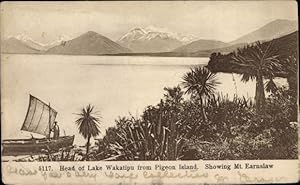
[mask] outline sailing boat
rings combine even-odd
[[[57,113],[54,109],[50,107],[50,103],[48,105],[34,96],[30,95],[29,105],[25,119],[21,129],[22,130],[43,135],[46,137],[42,138],[20,139],[8,139],[2,141],[3,148],[2,155],[5,156],[32,155],[41,154],[45,151],[52,152],[57,152],[59,149],[71,146],[73,146],[74,136],[65,136],[53,138],[50,137],[51,133],[51,129],[53,128],[55,120]]]

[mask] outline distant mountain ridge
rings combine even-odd
[[[208,40],[198,40],[188,44],[175,49],[172,52],[180,53],[180,55],[187,56],[207,55],[208,53],[217,52],[229,52],[238,48],[257,41],[266,41],[281,37],[282,36],[290,34],[298,29],[296,21],[287,20],[283,19],[279,19],[271,22],[263,26],[258,29],[243,36],[229,43],[225,43],[220,41]]]
[[[230,42],[230,44],[245,43],[249,43],[254,42],[258,40],[262,41],[266,41],[286,35],[298,30],[298,26],[297,21],[293,21],[284,19],[277,19],[263,26],[258,29],[243,36],[235,40]]]
[[[22,34],[12,37],[8,37],[10,38],[14,38],[18,40],[32,48],[37,50],[44,51],[45,51],[66,41],[71,40],[71,38],[67,36],[60,36],[60,38],[51,42],[44,44],[41,43],[36,41],[30,37],[24,34]]]
[[[146,28],[135,28],[131,30],[119,39],[117,42],[121,45],[130,49],[134,52],[142,53],[143,52],[165,52],[170,51],[178,47],[193,41],[197,39],[195,36],[191,35],[185,35],[171,32],[157,28],[153,27],[148,27]]]
[[[41,44],[35,41],[31,38],[24,34],[20,34],[22,35],[19,35],[15,37],[13,38],[15,38],[22,42],[28,46],[34,49],[42,51],[46,50],[46,48]]]
[[[176,33],[171,32],[165,29],[153,27],[154,26],[149,26],[145,28],[136,27],[138,28],[131,29],[128,33],[127,33],[121,37],[118,41],[121,41],[130,38],[131,40],[133,35],[134,37],[134,39],[145,40],[150,40],[157,36],[163,38],[171,38],[179,41],[183,43],[188,43],[197,40],[197,37],[192,35],[188,35]]]
[[[140,28],[135,28],[126,33],[115,42],[104,36],[92,31],[90,31],[73,39],[64,37],[47,44],[40,44],[24,34],[9,38],[1,41],[1,53],[42,54],[57,54],[80,55],[112,55],[116,54],[121,55],[144,55],[148,53],[152,56],[163,56],[209,56],[210,53],[215,52],[230,52],[230,51],[256,41],[268,41],[289,34],[299,29],[296,21],[282,19],[278,19],[267,24],[258,29],[230,42],[224,42],[216,40],[199,39],[192,35],[185,35],[171,32],[165,29],[152,27]]]
[[[211,40],[207,40],[201,39],[180,47],[172,51],[174,52],[191,53],[203,50],[207,50],[211,49],[222,48],[227,46],[230,44],[224,43],[226,42]]]
[[[33,48],[29,46],[25,43],[13,37],[1,41],[1,53],[19,54],[37,54],[41,53],[41,51],[37,49]]]
[[[113,41],[93,31],[88,31],[87,33],[83,34],[78,37],[71,40],[65,42],[46,51],[46,54],[59,54],[78,55],[93,55],[112,54],[125,53],[129,53],[132,51],[122,46],[121,46]]]

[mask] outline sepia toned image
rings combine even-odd
[[[1,2],[1,144],[2,164],[9,165],[28,164],[53,164],[45,162],[73,162],[73,166],[56,166],[61,171],[74,171],[77,165],[98,161],[97,165],[85,167],[89,170],[103,170],[99,164],[114,164],[105,170],[196,170],[201,168],[196,161],[203,163],[203,169],[210,170],[221,168],[225,171],[233,168],[264,169],[273,168],[269,162],[260,163],[261,160],[278,160],[295,161],[297,167],[298,153],[298,31],[297,5],[294,1],[142,1],[52,2]],[[54,166],[38,166],[38,171],[44,172],[53,170]],[[236,164],[230,166],[224,164],[242,160],[244,168]],[[150,166],[126,166],[132,164],[143,164],[135,161],[143,161]],[[173,168],[171,164],[186,160]],[[153,163],[166,160],[166,163]],[[239,173],[240,178],[247,178]],[[226,161],[218,166],[218,162]]]
[[[209,18],[210,23],[201,23],[201,17],[191,19],[193,27],[181,28],[168,20],[153,16],[148,19],[144,13],[137,9],[140,2],[127,2],[119,4],[115,2],[100,2],[65,12],[61,3],[26,3],[6,4],[3,14],[2,41],[2,111],[3,156],[29,155],[29,159],[37,154],[33,160],[50,160],[50,155],[56,160],[121,160],[240,159],[274,159],[297,158],[297,131],[296,127],[297,115],[297,30],[296,11],[282,11],[282,15],[265,15],[270,17],[258,17],[249,23],[244,17],[230,15],[235,13],[225,12],[231,16],[229,31],[225,31],[227,22],[222,24],[223,29],[218,29],[219,16]],[[196,2],[184,3],[183,7],[175,6],[180,3],[163,2],[163,7],[156,8],[156,3],[143,3],[148,12],[166,13],[171,18],[178,10],[182,15],[177,17],[185,20],[192,16],[189,10],[198,10],[191,5],[205,5],[212,10],[228,3],[212,3]],[[133,9],[138,15],[136,19],[124,21],[125,13],[129,14]],[[122,4],[133,8],[119,13]],[[240,30],[239,21],[243,21],[242,25],[250,29]],[[164,8],[173,7],[177,9],[167,13]],[[72,3],[65,6],[78,7],[79,3]],[[232,6],[236,15],[240,10]],[[98,12],[96,7],[90,5],[100,5]],[[241,2],[236,4],[242,6],[246,3]],[[264,1],[260,4],[272,5]],[[83,28],[74,29],[81,24]],[[212,31],[211,24],[217,28]],[[83,20],[73,18],[74,15]],[[177,22],[175,16],[172,21]]]

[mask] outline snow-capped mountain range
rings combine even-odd
[[[172,53],[176,53],[180,55],[190,56],[191,53],[196,53],[200,51],[205,51],[207,54],[217,50],[220,51],[231,51],[238,47],[257,41],[266,41],[283,36],[298,30],[298,25],[296,21],[279,19],[280,20],[275,20],[253,31],[242,36],[231,42],[224,42],[216,40],[198,39],[194,36],[175,33],[163,28],[158,28],[151,26],[144,28],[138,27],[130,30],[116,41],[114,41],[100,34],[93,31],[89,31],[74,38],[67,36],[61,36],[52,42],[42,44],[24,34],[11,37],[1,40],[1,53],[7,53],[50,54],[48,53],[87,55],[133,53],[139,54],[144,53],[155,53],[169,55]]]
[[[130,31],[120,38],[117,42],[125,47],[129,48],[135,52],[165,52],[170,51],[176,48],[185,44],[187,44],[196,40],[197,40],[197,37],[192,35],[187,35],[176,33],[171,32],[166,29],[162,28],[157,28],[153,26],[151,26],[144,28],[139,28],[141,27],[131,29]]]
[[[9,36],[7,40],[13,38],[14,38],[20,41],[26,45],[34,49],[41,51],[45,51],[55,46],[59,45],[63,42],[70,40],[71,40],[71,37],[64,35],[60,36],[58,39],[53,41],[46,44],[44,44],[34,40],[30,37],[29,36],[24,34],[19,34],[21,35],[13,36]]]
[[[158,28],[153,26],[149,26],[145,28],[135,28],[131,30],[119,39],[116,42],[122,46],[126,47],[134,52],[166,52],[171,51],[176,48],[189,43],[193,41],[197,40],[197,37],[190,35],[186,35],[172,32],[167,29],[163,28]],[[60,45],[64,42],[74,39],[66,35],[60,36],[57,40],[44,44],[39,42],[24,34],[22,34],[15,36],[11,36],[4,40],[8,40],[13,38],[16,39],[25,45],[35,50],[39,51],[44,52],[56,46]]]
[[[119,39],[118,41],[131,40],[150,40],[156,38],[154,37],[159,37],[163,39],[172,38],[170,39],[175,39],[179,41],[184,43],[188,43],[194,41],[198,39],[196,36],[192,35],[187,35],[176,33],[171,32],[164,28],[158,28],[153,26],[149,26],[145,28],[134,28]]]

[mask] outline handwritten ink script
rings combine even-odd
[[[61,163],[47,163],[47,166],[43,163],[32,164],[30,163],[4,163],[4,171],[5,179],[16,179],[16,177],[23,179],[30,179],[35,178],[44,181],[57,182],[62,179],[66,180],[77,181],[99,182],[97,180],[103,179],[114,180],[122,182],[127,180],[131,182],[138,181],[141,179],[148,180],[159,179],[163,179],[166,181],[173,180],[177,182],[184,180],[190,179],[189,182],[231,183],[261,183],[284,182],[289,179],[283,175],[279,176],[265,176],[260,172],[264,169],[266,173],[269,173],[265,170],[273,170],[278,168],[278,165],[271,163],[261,163],[257,161],[252,163],[248,162],[241,163],[233,162],[229,163],[205,162],[201,162],[175,163],[151,162],[143,164],[129,163],[124,164],[120,163],[93,162],[75,163],[59,162]]]

